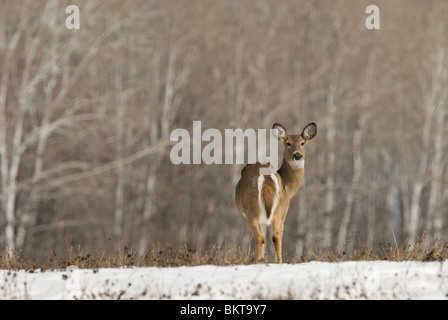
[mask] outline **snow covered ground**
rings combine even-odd
[[[438,262],[421,262],[352,261],[339,263],[309,262],[311,263],[277,265],[273,264],[222,266],[207,265],[193,267],[159,268],[155,267],[108,269],[78,269],[74,266],[62,271],[36,271],[32,272],[0,270],[0,299],[448,299],[448,261]]]

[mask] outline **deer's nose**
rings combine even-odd
[[[302,158],[302,155],[300,153],[296,153],[293,155],[293,159],[298,161],[299,160],[303,159]]]

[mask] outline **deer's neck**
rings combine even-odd
[[[283,186],[287,194],[289,199],[290,199],[295,195],[299,188],[302,182],[304,174],[304,167],[302,166],[295,168],[291,167],[289,163],[284,159],[282,165],[278,171],[277,171],[281,178]]]

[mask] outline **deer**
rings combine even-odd
[[[278,171],[267,175],[259,169],[270,167],[269,163],[263,164],[259,162],[252,164],[248,164],[241,170],[241,177],[236,186],[235,193],[235,200],[238,210],[246,219],[251,233],[255,241],[256,256],[259,263],[267,261],[266,231],[268,226],[272,227],[272,239],[275,250],[277,263],[282,263],[282,241],[285,219],[292,199],[300,187],[304,176],[305,162],[305,146],[308,141],[313,139],[317,132],[317,125],[313,122],[305,126],[300,135],[290,135],[282,125],[275,123],[272,128],[276,137],[284,146],[283,162]]]

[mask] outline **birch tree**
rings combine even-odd
[[[172,29],[168,47],[168,56],[165,70],[162,69],[160,57],[157,53],[154,55],[152,67],[155,76],[151,84],[155,85],[152,89],[159,93],[164,87],[163,94],[163,100],[161,104],[156,101],[151,101],[149,113],[152,115],[149,125],[149,131],[150,143],[154,144],[161,139],[167,139],[176,113],[182,102],[182,98],[178,93],[186,85],[195,57],[194,50],[188,50],[185,46],[185,39],[189,34],[182,36],[185,38],[178,38],[175,34],[175,30]],[[139,253],[143,253],[147,247],[147,236],[148,224],[151,218],[155,215],[157,207],[156,186],[156,178],[162,159],[163,154],[159,152],[151,155],[146,181],[142,218],[142,223],[143,227],[138,246]],[[163,71],[165,80],[162,87],[160,75]]]
[[[369,108],[372,82],[375,63],[375,53],[371,52],[368,57],[365,77],[364,88],[361,100],[360,112],[352,141],[353,147],[353,174],[351,184],[346,194],[346,203],[344,209],[338,234],[338,243],[340,246],[344,245],[347,239],[348,230],[355,199],[356,191],[360,183],[363,169],[362,142],[362,136],[367,124],[367,122],[370,116]]]
[[[443,162],[446,158],[444,141],[447,110],[448,95],[446,89],[448,85],[448,72],[446,62],[446,49],[439,45],[430,58],[431,63],[428,72],[428,76],[423,84],[423,104],[428,113],[432,114],[433,120],[429,130],[431,133],[428,139],[432,141],[432,146],[431,151],[423,151],[428,153],[429,160],[425,160],[427,165],[427,169],[430,173],[430,186],[427,213],[425,224],[427,235],[425,241],[440,241],[443,224],[442,191],[443,179]],[[423,167],[421,172],[423,175]]]
[[[15,226],[16,222],[15,209],[15,202],[17,182],[16,180],[18,167],[17,158],[19,154],[19,150],[14,150],[15,157],[15,162],[13,166],[9,151],[11,147],[8,144],[8,128],[6,103],[9,90],[11,86],[10,80],[11,72],[11,66],[14,60],[18,43],[24,31],[26,24],[25,15],[22,14],[18,27],[7,43],[5,54],[3,56],[2,73],[0,91],[0,162],[2,183],[1,184],[2,188],[1,192],[2,198],[1,205],[2,213],[5,217],[5,244],[10,256],[13,254],[15,247]],[[30,59],[28,59],[28,68],[29,64]],[[21,137],[17,136],[16,140]]]
[[[42,195],[42,186],[49,177],[85,167],[82,163],[77,162],[55,163],[51,166],[45,167],[45,156],[48,141],[52,135],[78,123],[98,119],[97,113],[82,110],[84,104],[81,100],[67,103],[67,98],[78,81],[82,77],[86,67],[93,57],[97,54],[99,46],[105,38],[101,36],[87,45],[86,53],[74,68],[68,61],[79,49],[77,39],[71,37],[65,43],[62,39],[63,28],[54,28],[60,7],[57,1],[47,1],[42,11],[34,12],[31,2],[18,3],[20,10],[20,21],[17,28],[10,38],[8,46],[3,58],[2,74],[0,88],[0,158],[2,198],[1,212],[5,217],[5,244],[11,256],[16,249],[24,244],[27,229],[35,220],[39,200]],[[18,176],[24,166],[24,159],[33,163],[31,176]],[[27,195],[27,201],[17,202],[18,194]],[[44,27],[43,22],[49,24],[50,32]],[[18,63],[23,58],[24,64]],[[48,20],[43,19],[43,14]]]

